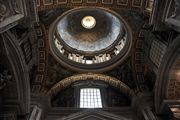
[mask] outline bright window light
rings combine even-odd
[[[86,60],[86,64],[93,64],[93,61],[91,60]]]
[[[90,16],[86,16],[82,19],[81,23],[84,28],[89,29],[94,28],[96,24],[96,21],[94,17]]]
[[[102,108],[102,104],[100,92],[100,89],[96,88],[84,88],[80,90],[80,108]]]

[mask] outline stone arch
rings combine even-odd
[[[26,116],[30,111],[30,83],[27,66],[26,65],[25,59],[23,58],[23,54],[21,50],[20,51],[20,47],[17,42],[8,32],[3,35],[3,40],[7,56],[9,60],[11,68],[13,72],[16,83],[17,92],[18,96],[16,101],[13,101],[13,103],[8,103],[11,104],[15,104],[16,107],[17,105],[17,113],[21,115],[25,115]]]
[[[134,95],[134,92],[125,84],[119,80],[113,77],[107,76],[108,75],[99,74],[89,73],[87,74],[80,74],[69,77],[66,78],[60,81],[51,88],[47,93],[49,96],[54,96],[60,91],[71,85],[73,83],[78,81],[87,80],[99,80],[109,84],[109,85],[114,87],[116,88],[126,95],[130,98]]]
[[[164,56],[159,69],[157,79],[155,85],[155,104],[156,112],[159,113],[167,113],[169,108],[168,109],[168,104],[167,99],[170,103],[170,101],[180,99],[177,95],[179,95],[179,88],[180,77],[178,77],[174,79],[174,77],[179,76],[178,72],[177,74],[176,72],[180,69],[178,63],[179,65],[180,47],[180,36],[178,36],[169,46]],[[175,103],[171,102],[170,104],[175,104],[176,102]],[[172,95],[170,94],[174,92],[174,94]]]

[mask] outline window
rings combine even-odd
[[[80,90],[80,108],[102,108],[102,104],[100,92],[100,89],[96,88],[84,88]]]

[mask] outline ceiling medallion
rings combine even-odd
[[[90,16],[87,16],[83,17],[83,18],[81,22],[82,26],[87,29],[91,29],[95,27],[96,23],[96,21],[94,17]]]

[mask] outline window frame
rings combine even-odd
[[[95,108],[93,109],[99,108],[103,108],[104,107],[103,104],[102,100],[103,102],[102,98],[101,89],[96,87],[82,87],[84,88],[80,88],[79,95],[80,93],[79,100],[79,108],[89,108],[87,109]],[[96,90],[96,92],[97,92],[98,89],[100,95],[101,106],[98,105],[96,107],[94,102],[94,106],[93,104],[94,107],[81,107],[81,92],[84,92],[80,90],[84,90],[87,89],[85,90],[91,89],[92,90],[92,94],[94,94]],[[93,98],[96,100],[98,100],[98,97],[100,96],[95,97],[97,98]],[[97,104],[98,104],[98,102],[96,103]],[[87,92],[86,91],[86,93],[87,93]],[[97,93],[96,93],[96,94],[97,94]]]
[[[88,80],[86,81],[81,81],[80,83],[80,81],[73,84],[74,90],[75,106],[76,108],[80,108],[80,95],[80,90],[84,88],[98,88],[100,91],[102,106],[102,108],[103,108],[107,107],[106,101],[108,96],[104,93],[108,93],[107,92],[106,88],[108,87],[107,84],[106,84],[103,82],[96,80],[98,81],[94,81]],[[94,108],[97,109],[101,109],[101,108]],[[87,109],[85,108],[81,108],[82,109]]]

